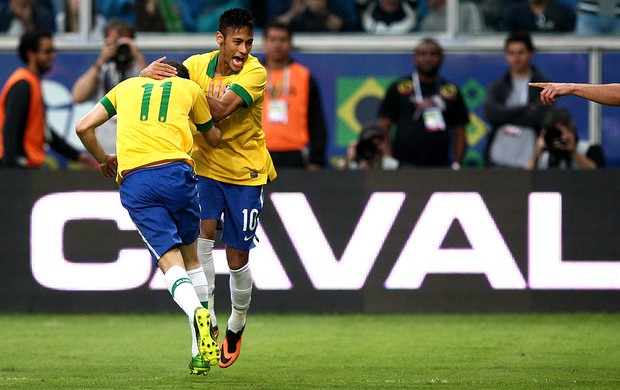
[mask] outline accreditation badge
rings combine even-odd
[[[274,99],[269,102],[267,119],[273,123],[277,123],[286,124],[288,121],[288,103],[284,100],[278,99]]]
[[[442,113],[441,109],[438,107],[429,107],[425,108],[422,114],[425,126],[427,131],[430,132],[442,131],[446,130],[446,125]]]

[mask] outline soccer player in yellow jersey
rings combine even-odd
[[[221,136],[219,128],[215,127],[203,90],[189,79],[188,71],[182,64],[170,62],[178,71],[178,76],[157,80],[135,77],[121,82],[105,95],[78,123],[76,131],[85,147],[99,163],[104,176],[116,178],[119,185],[121,202],[137,227],[155,263],[161,270],[173,299],[188,316],[192,330],[192,357],[189,365],[191,373],[206,375],[219,360],[219,348],[212,332],[209,312],[202,304],[196,292],[197,287],[207,291],[207,281],[197,255],[197,244],[200,209],[193,160],[190,156],[193,140],[189,122],[193,122],[209,144],[216,147]],[[115,115],[117,116],[117,155],[106,153],[94,130]],[[189,276],[193,274],[203,275],[201,279]]]
[[[250,11],[239,9],[230,9],[220,16],[216,40],[220,50],[192,56],[183,63],[188,67],[191,76],[205,91],[214,119],[219,122],[223,137],[217,147],[212,147],[196,137],[193,156],[196,161],[201,209],[201,230],[198,246],[199,257],[208,280],[209,290],[207,299],[213,325],[217,330],[217,320],[215,316],[213,294],[215,275],[212,252],[218,223],[224,222],[222,235],[230,273],[231,313],[222,345],[219,366],[224,368],[229,366],[239,357],[242,335],[246,322],[246,314],[250,305],[253,281],[249,265],[249,250],[255,246],[255,233],[263,203],[262,186],[276,178],[276,172],[266,146],[261,124],[266,75],[265,69],[255,57],[250,54],[254,38],[254,18]],[[152,62],[140,75],[157,79],[174,75],[174,69],[164,65],[164,57]]]

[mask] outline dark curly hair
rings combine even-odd
[[[177,76],[181,78],[190,79],[189,72],[189,71],[183,64],[173,60],[165,62],[165,63],[172,66],[176,68],[177,72]]]
[[[52,39],[52,35],[50,33],[43,31],[28,31],[21,36],[18,48],[18,52],[20,57],[24,64],[28,63],[28,58],[27,54],[29,50],[35,52],[39,51],[41,40],[47,38]]]
[[[555,127],[556,123],[560,123],[576,133],[576,125],[574,120],[572,116],[569,111],[565,108],[558,108],[554,107],[545,115],[541,123],[541,127],[549,129]]]
[[[523,43],[530,52],[534,52],[535,49],[530,33],[526,31],[512,31],[505,40],[504,49],[506,52],[510,43],[519,42]]]
[[[219,18],[219,32],[226,37],[227,34],[235,31],[247,29],[252,34],[254,33],[255,21],[253,14],[249,10],[237,8],[226,10]]]

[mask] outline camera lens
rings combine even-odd
[[[358,159],[363,160],[372,160],[375,156],[379,154],[378,146],[376,144],[372,139],[368,139],[370,140],[366,140],[360,141],[357,145],[356,152]]]
[[[562,143],[561,136],[562,138],[562,133],[560,129],[556,128],[549,128],[548,130],[547,128],[544,138],[545,142],[548,148],[558,148]]]
[[[130,63],[132,59],[132,55],[131,50],[128,44],[122,44],[118,46],[115,58],[114,59],[117,64],[118,65],[122,67],[126,66]]]

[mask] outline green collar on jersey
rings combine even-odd
[[[217,64],[219,57],[219,51],[213,58],[210,62],[207,69],[207,76],[211,78],[211,79],[215,78],[215,73]],[[229,76],[235,74],[236,72],[232,71]]]

